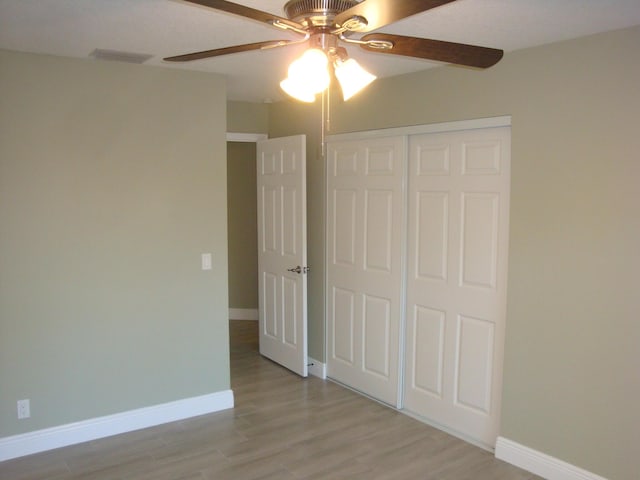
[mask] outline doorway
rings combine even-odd
[[[256,142],[227,141],[227,210],[228,252],[229,318],[235,320],[258,320],[258,307],[257,214],[256,175]]]
[[[299,135],[260,141],[247,146],[245,142],[228,142],[228,208],[229,292],[230,320],[259,320],[258,346],[261,354],[305,378],[308,373],[307,355],[306,292],[307,280],[306,247],[306,136]]]
[[[231,373],[233,379],[235,370],[234,365],[243,358],[254,356],[259,352],[258,331],[257,215],[256,184],[256,142],[267,137],[263,134],[249,134],[227,133],[227,202],[229,313],[229,346],[233,363]]]

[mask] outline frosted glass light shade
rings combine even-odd
[[[315,99],[315,94],[322,92],[329,86],[330,80],[330,76],[327,68],[328,62],[326,54],[321,49],[308,49],[302,56],[291,63],[288,70],[288,77],[280,83],[281,88],[289,95],[299,100],[306,102],[313,102]]]
[[[306,88],[304,84],[301,84],[288,77],[280,82],[280,86],[282,90],[290,96],[294,98],[303,102],[309,103],[313,103],[315,100],[315,94]]]
[[[363,89],[377,78],[376,76],[368,72],[360,66],[356,60],[352,59],[349,59],[343,62],[336,62],[335,70],[335,74],[341,86],[343,94],[343,99],[346,101]]]

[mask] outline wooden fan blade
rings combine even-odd
[[[358,30],[364,32],[369,32],[405,18],[451,2],[456,0],[365,0],[357,5],[338,14],[334,20],[334,26],[339,27],[347,20],[355,16],[364,17],[367,21],[367,27]]]
[[[503,56],[503,50],[458,43],[381,33],[374,33],[362,36],[361,41],[384,41],[393,43],[393,48],[389,49],[376,48],[370,45],[362,44],[361,47],[367,51],[420,58],[479,68],[487,68],[497,63]]]
[[[180,62],[189,61],[213,57],[230,54],[255,50],[279,47],[288,45],[292,43],[300,43],[295,41],[277,40],[273,40],[271,41],[266,41],[221,48],[186,54],[164,58],[163,61]]]
[[[289,19],[266,12],[224,0],[185,0],[189,2],[214,9],[219,10],[272,25],[276,22],[287,25],[296,29],[304,30],[304,26]]]

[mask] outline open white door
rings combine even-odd
[[[260,141],[257,144],[258,240],[259,303],[260,353],[303,377],[307,377],[307,270],[306,233],[306,136],[300,135]]]

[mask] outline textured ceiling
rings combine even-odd
[[[260,23],[177,0],[0,0],[0,48],[12,50],[86,58],[97,48],[154,55],[146,64],[214,72],[227,76],[228,99],[250,101],[280,100],[283,96],[277,84],[285,76],[288,63],[299,54],[301,46],[243,53],[180,64],[169,64],[162,61],[163,57],[209,49],[273,39],[297,39],[294,34],[280,31]],[[378,31],[472,44],[503,49],[506,53],[520,49],[640,24],[640,0],[459,0],[382,28]],[[366,68],[380,77],[396,75],[431,68],[439,63],[372,53],[350,46],[347,50]],[[285,0],[235,0],[244,5],[284,16],[282,9]]]

